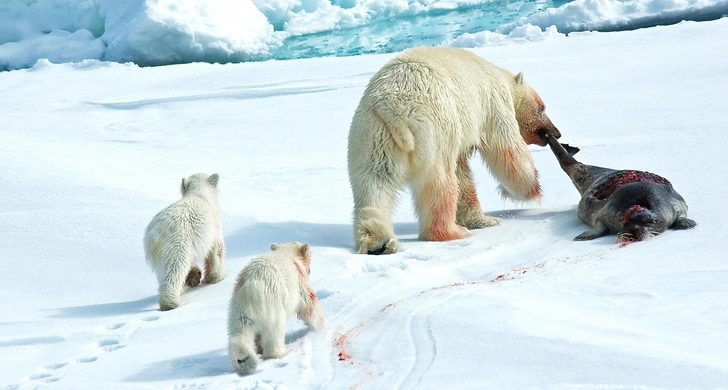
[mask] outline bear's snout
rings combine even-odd
[[[552,138],[558,139],[561,137],[561,133],[556,127],[551,124],[547,126],[543,126],[538,129],[536,133],[537,133],[540,142],[538,144],[541,146],[547,146],[548,142],[547,136],[554,137]]]

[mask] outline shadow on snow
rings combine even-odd
[[[47,309],[57,312],[48,317],[55,318],[83,318],[116,316],[158,311],[158,297],[156,294],[145,298],[134,301],[98,304],[61,308]]]
[[[233,369],[228,356],[227,349],[223,348],[201,353],[158,362],[151,364],[138,373],[127,378],[126,381],[133,382],[166,381],[170,380],[198,378],[230,374],[234,373]],[[307,335],[309,333],[309,329],[305,327],[285,334],[285,342],[287,345],[295,342]]]

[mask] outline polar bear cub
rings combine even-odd
[[[205,258],[205,275],[202,283],[216,283],[224,279],[224,246],[217,195],[219,178],[218,174],[209,175],[198,173],[182,180],[181,187],[182,198],[158,213],[147,226],[144,241],[146,260],[156,274],[159,285],[159,307],[163,311],[180,307],[180,296],[190,287],[194,287],[200,284],[201,272],[196,263],[198,259]]]
[[[315,293],[311,287],[309,281],[311,253],[309,245],[296,242],[283,244],[272,243],[271,251],[252,260],[239,274],[230,303],[228,317],[229,355],[235,371],[240,375],[248,375],[254,372],[258,364],[256,353],[262,353],[262,358],[280,358],[288,354],[285,344],[285,324],[288,317],[294,313],[310,328],[317,330],[324,326],[325,320]]]

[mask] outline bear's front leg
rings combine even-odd
[[[202,277],[202,271],[195,264],[190,270],[186,278],[185,285],[188,287],[196,287],[200,284]]]
[[[375,255],[396,253],[398,245],[390,217],[380,210],[373,207],[365,207],[355,212],[356,217],[354,222],[355,228],[355,241],[358,253],[363,254],[371,254]]]
[[[325,324],[325,319],[317,297],[310,287],[306,285],[308,297],[304,302],[303,306],[297,313],[298,318],[302,320],[310,328],[314,330],[320,330]]]
[[[446,241],[464,238],[470,236],[470,232],[465,228],[456,224],[456,214],[458,195],[458,187],[454,170],[444,177],[436,171],[425,174],[422,182],[415,182],[412,186],[416,209],[419,219],[420,230],[419,239],[427,241]]]
[[[307,326],[313,330],[320,330],[325,324],[325,319],[321,310],[320,306],[316,300],[311,309],[303,309],[297,313],[299,318],[304,321]]]
[[[456,216],[456,223],[469,229],[478,229],[495,226],[499,224],[499,220],[497,218],[484,215],[482,211],[472,177],[472,172],[467,161],[470,153],[464,153],[459,157],[456,171],[459,186]]]
[[[202,282],[206,284],[213,284],[219,282],[225,278],[224,265],[224,252],[225,252],[223,239],[219,238],[213,245],[205,259],[205,276]]]

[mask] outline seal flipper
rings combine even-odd
[[[609,234],[609,230],[607,226],[600,222],[597,222],[597,226],[580,234],[573,239],[576,241],[581,241],[592,240]]]
[[[670,226],[671,229],[682,230],[690,229],[695,227],[698,224],[693,220],[682,216],[677,218],[675,222]]]
[[[561,145],[566,151],[572,157],[580,151],[580,148],[572,146],[568,144],[564,144],[562,143]]]

